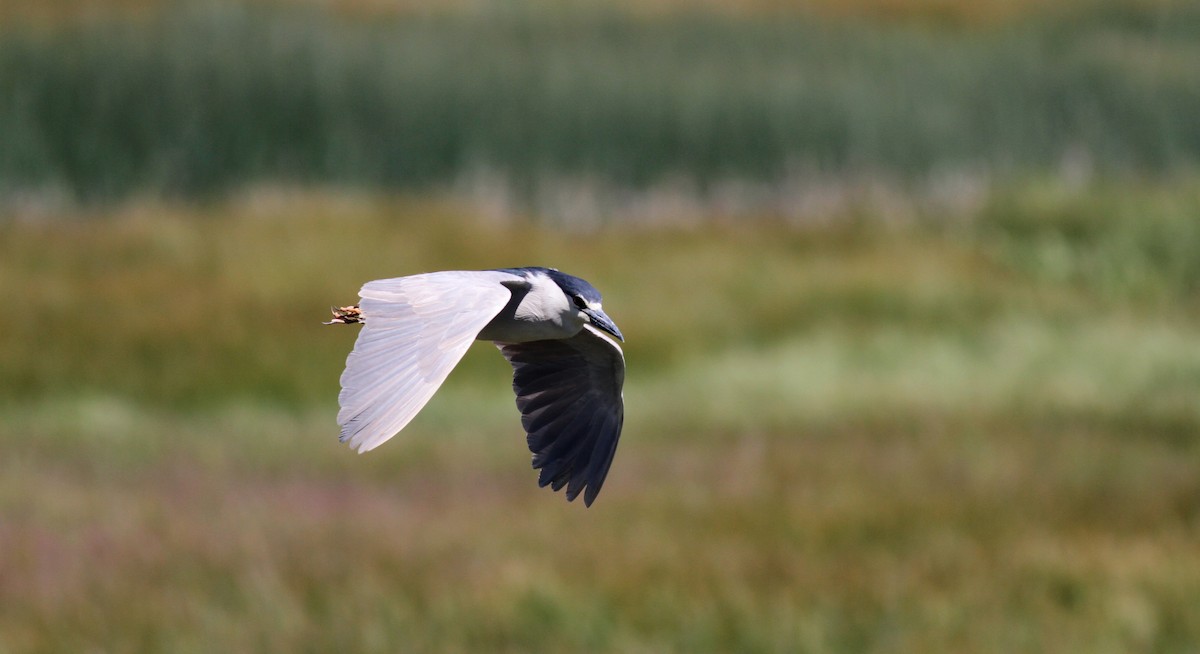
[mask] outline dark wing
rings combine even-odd
[[[540,469],[539,486],[550,485],[555,492],[566,486],[566,497],[570,502],[585,488],[584,501],[589,507],[599,492],[610,467],[622,428],[624,415],[622,389],[625,372],[623,353],[617,343],[588,324],[576,337],[562,340],[546,340],[514,344],[496,343],[514,370],[513,386],[535,469]]]

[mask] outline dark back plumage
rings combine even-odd
[[[590,304],[599,304],[602,300],[601,293],[586,280],[562,272],[556,269],[541,267],[523,267],[521,268],[507,268],[498,270],[515,274],[526,275],[534,273],[540,273],[544,274],[556,283],[569,296],[580,295]]]

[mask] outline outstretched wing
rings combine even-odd
[[[361,452],[375,448],[399,432],[431,398],[480,332],[510,300],[513,294],[503,283],[513,284],[522,280],[514,274],[494,271],[471,272],[449,271],[368,282],[360,291],[364,324],[342,374],[338,422],[342,429],[340,439]]]
[[[585,487],[584,501],[589,507],[599,492],[610,467],[622,428],[624,415],[622,389],[625,372],[623,353],[617,344],[589,324],[572,339],[496,344],[514,369],[513,386],[535,469],[540,469],[539,486],[551,485],[556,492],[565,486],[567,499],[572,501]]]

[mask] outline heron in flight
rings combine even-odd
[[[429,400],[475,340],[492,340],[513,367],[513,386],[534,469],[540,469],[538,484],[558,491],[565,487],[567,500],[573,501],[582,491],[585,505],[590,506],[599,492],[609,470],[623,425],[624,356],[615,339],[623,341],[622,333],[601,308],[601,294],[587,281],[550,268],[527,267],[480,271],[444,271],[368,282],[360,289],[360,305],[335,309],[331,323],[363,323],[341,378],[338,419],[342,440],[362,453],[375,448],[403,429]]]

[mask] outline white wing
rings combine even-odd
[[[625,373],[625,365],[622,350],[615,342],[589,324],[571,339],[497,344],[514,369],[513,385],[535,468],[540,469],[539,486],[551,485],[556,492],[566,485],[567,500],[573,500],[585,487],[584,501],[589,507],[599,492],[611,465],[622,429],[624,416],[622,390]]]
[[[518,275],[496,271],[447,271],[367,282],[360,292],[364,324],[342,374],[338,423],[342,427],[340,439],[362,452],[375,448],[402,430],[431,398],[480,332],[512,298],[511,290],[502,284],[522,281]]]

